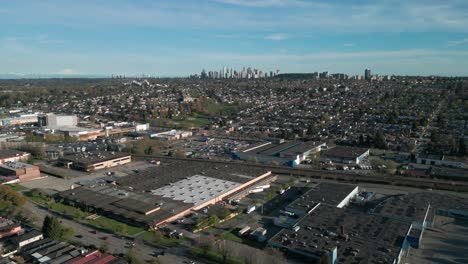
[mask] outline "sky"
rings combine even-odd
[[[464,0],[372,0],[183,0],[39,0],[0,0],[0,74],[24,74],[109,75],[114,74],[164,76],[185,76],[198,73],[203,69],[218,70],[225,66],[237,69],[250,66],[268,71],[279,69],[281,73],[327,71],[334,73],[363,74],[365,67],[377,74],[468,76],[468,1]]]

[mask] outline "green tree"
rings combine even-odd
[[[103,241],[100,246],[99,249],[102,253],[107,253],[109,249],[109,243],[107,241]]]
[[[136,248],[130,248],[127,252],[124,258],[129,264],[142,264],[144,263],[139,257],[138,258],[139,254],[135,249]]]
[[[374,147],[381,149],[388,149],[388,145],[387,145],[385,137],[381,132],[377,132],[374,137]]]
[[[45,237],[50,238],[54,240],[61,240],[63,236],[63,231],[58,220],[55,217],[51,216],[46,216],[44,219],[43,224],[42,231]]]

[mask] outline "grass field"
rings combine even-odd
[[[242,238],[238,236],[231,232],[227,231],[223,233],[222,233],[220,237],[221,238],[225,240],[228,240],[240,243],[254,247],[259,248],[263,248],[264,246],[264,244],[248,238]]]
[[[174,247],[178,245],[184,241],[186,239],[184,238],[179,239],[171,238],[167,237],[163,235],[157,239],[155,237],[153,232],[149,231],[148,231],[143,234],[143,239],[153,244],[165,247]]]
[[[61,212],[59,213],[65,214],[74,218],[75,219],[82,219],[90,215],[90,213],[82,211],[81,209],[71,206],[60,203],[51,202],[50,204],[49,202],[49,208],[54,211]]]
[[[19,184],[9,184],[6,186],[8,186],[17,191],[21,191],[29,189]]]
[[[90,224],[97,227],[109,230],[109,231],[126,235],[133,236],[144,231],[144,228],[129,225],[104,216],[100,216],[100,217],[94,220],[90,220],[89,223]]]
[[[226,262],[223,261],[223,257],[222,254],[214,250],[203,251],[202,249],[194,247],[193,246],[190,250],[190,254],[202,258],[212,261],[216,263],[220,263],[237,264],[244,264],[245,262],[240,259],[236,257],[230,256],[228,256]]]

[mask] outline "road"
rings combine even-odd
[[[122,238],[96,230],[92,228],[79,223],[54,214],[61,222],[63,226],[70,228],[74,230],[74,236],[69,240],[85,245],[94,245],[99,248],[105,241],[108,246],[108,252],[115,254],[125,254],[131,246],[131,243],[135,243],[134,248],[138,253],[136,254],[143,260],[148,261],[154,258],[152,255],[156,251],[161,250],[144,244],[143,239],[137,239],[133,241],[126,238]],[[165,250],[166,255],[161,260],[162,263],[187,263],[191,260],[184,256],[186,251],[182,248],[172,248]],[[46,215],[52,215],[50,212],[29,201],[26,204],[26,208],[36,217],[35,222],[40,227]],[[107,237],[107,239],[103,241],[102,237]]]

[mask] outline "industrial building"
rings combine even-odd
[[[321,183],[306,192],[301,196],[286,206],[285,210],[298,216],[303,216],[307,214],[313,210],[319,203],[333,206],[338,208],[342,208],[350,203],[350,201],[357,197],[359,190],[358,186],[354,185],[341,184],[331,183]]]
[[[54,128],[57,127],[72,127],[77,126],[78,120],[77,116],[75,115],[64,115],[62,114],[58,115],[53,113],[49,113],[47,114],[43,114],[38,116],[38,123],[40,127],[44,127],[45,126]]]
[[[20,182],[23,182],[40,178],[40,171],[38,166],[20,162],[13,162],[9,161],[11,162],[6,162],[2,164],[0,164],[0,175],[7,176],[12,176]]]
[[[49,238],[44,238],[42,233],[34,229],[21,235],[17,236],[3,242],[2,247],[3,251],[0,260],[4,257],[14,256],[21,257],[24,261],[24,263],[57,263],[80,264],[125,264],[127,262],[110,254],[100,252],[99,250],[88,250],[83,248],[79,248],[65,242],[55,241]],[[17,263],[15,262],[5,262],[8,263]]]
[[[284,228],[269,240],[268,245],[286,250],[289,255],[316,261],[332,260],[328,263],[399,263],[401,258],[410,246],[417,249],[421,246],[425,229],[432,226],[436,214],[466,219],[468,215],[468,203],[461,197],[431,192],[427,192],[393,195],[381,200],[366,211],[345,207],[359,195],[358,186],[340,184],[322,183],[307,191],[300,197],[285,207],[285,214],[275,219],[274,224]]]
[[[250,160],[268,164],[273,163],[277,163],[281,165],[293,166],[293,167],[299,164],[303,161],[307,159],[309,155],[320,151],[321,147],[326,146],[326,143],[309,141],[310,142],[294,141],[289,142],[284,142],[272,143],[274,142],[261,143],[241,149],[234,154],[236,158],[244,160]]]
[[[450,156],[438,155],[426,155],[422,154],[417,156],[417,164],[428,165],[442,166],[458,168],[464,168],[468,169],[468,159],[461,157]]]
[[[72,126],[61,126],[59,127],[43,127],[39,130],[34,133],[45,138],[46,138],[50,135],[60,135],[64,137],[73,137],[81,141],[95,140],[99,136],[101,135],[101,129],[88,128]]]
[[[174,130],[170,130],[170,131],[159,132],[155,133],[151,133],[150,132],[149,137],[153,139],[157,139],[171,141],[189,137],[193,136],[191,131]]]
[[[24,115],[16,116],[8,118],[2,118],[0,121],[0,125],[3,126],[26,125],[24,124],[34,124],[38,122],[38,118],[37,114],[26,114]]]
[[[323,204],[319,204],[312,212],[300,219],[293,229],[283,229],[269,240],[268,245],[286,250],[289,254],[310,261],[319,261],[325,259],[325,254],[330,263],[399,263],[400,259],[408,245],[406,238],[412,228],[411,224],[378,215],[367,214],[354,210],[349,210]]]
[[[234,164],[216,164],[200,161],[191,161],[171,160],[162,163],[160,166],[121,178],[117,181],[117,185],[109,184],[94,184],[73,189],[62,192],[60,196],[68,204],[92,210],[98,213],[135,225],[155,228],[165,223],[173,221],[189,213],[223,201],[227,201],[232,196],[247,195],[250,187],[274,178],[270,171],[265,169]]]
[[[322,156],[329,160],[333,162],[339,163],[352,164],[360,164],[365,158],[369,156],[370,151],[369,149],[353,147],[336,146],[336,147],[330,149],[322,152]]]
[[[66,155],[58,159],[58,163],[64,167],[89,172],[101,169],[110,168],[116,166],[125,164],[131,162],[131,155],[127,153],[120,152],[98,151],[91,151],[89,152],[77,153],[69,155]]]
[[[22,151],[6,149],[2,149],[1,151],[0,149],[0,164],[2,164],[8,162],[12,162],[25,161],[29,159],[30,155],[31,154],[23,151]]]

